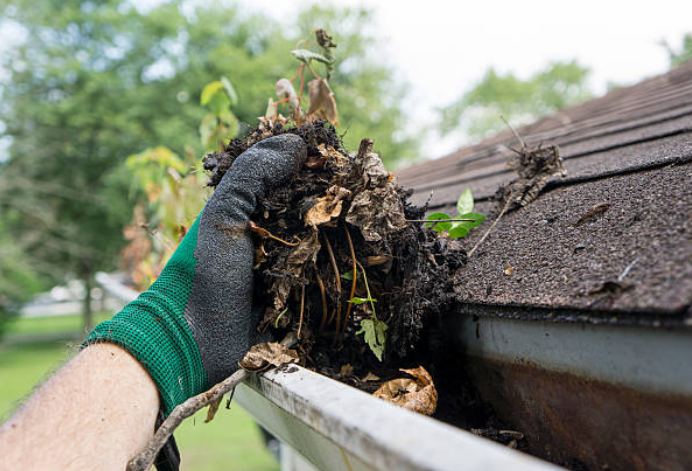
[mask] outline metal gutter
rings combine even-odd
[[[452,345],[465,356],[464,367],[484,401],[491,405],[501,419],[527,436],[529,452],[555,462],[574,464],[577,469],[610,470],[686,470],[692,467],[692,335],[691,329],[575,323],[561,323],[459,314],[447,318],[447,326],[453,337]]]
[[[237,388],[234,399],[265,428],[319,469],[329,471],[391,470],[406,471],[491,471],[495,470],[546,471],[563,469],[533,457],[432,419],[392,405],[363,392],[305,369],[293,366],[286,370],[270,372],[256,377]]]

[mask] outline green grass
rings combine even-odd
[[[279,466],[264,446],[258,429],[248,414],[235,404],[230,411],[222,407],[212,422],[205,425],[206,411],[202,411],[182,424],[175,434],[182,457],[182,469],[201,471],[278,471]],[[8,415],[33,389],[35,385],[67,360],[75,348],[64,341],[47,341],[49,342],[10,343],[0,348],[0,420]],[[5,338],[11,341],[13,336],[38,333],[43,334],[54,332],[73,332],[76,338],[81,330],[78,318],[60,317],[52,319],[18,319]]]
[[[82,317],[79,315],[72,315],[68,316],[59,316],[13,319],[7,326],[7,335],[18,334],[31,334],[84,332]],[[99,323],[111,317],[113,313],[103,312],[94,315],[94,322]]]

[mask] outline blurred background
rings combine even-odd
[[[329,82],[338,102],[340,127],[347,147],[354,149],[362,137],[371,137],[389,169],[396,170],[417,160],[437,158],[505,128],[500,113],[516,125],[664,72],[692,58],[692,2],[661,1],[640,7],[627,2],[584,1],[570,7],[550,2],[463,2],[342,1],[324,2],[138,0],[0,0],[0,379],[0,415],[6,417],[44,376],[66,360],[93,324],[111,316],[130,296],[153,281],[208,197],[201,157],[258,124],[270,98],[278,102],[275,85],[280,78],[296,79],[299,64],[290,52],[314,28],[325,28],[337,44],[336,69]],[[219,414],[212,424],[190,419],[177,434],[187,469],[272,470],[279,468],[249,417],[236,407]]]

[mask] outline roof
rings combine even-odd
[[[525,208],[504,215],[456,279],[456,290],[466,306],[482,306],[481,312],[515,316],[538,315],[556,319],[665,324],[669,322],[688,325],[692,301],[692,61],[672,71],[627,88],[616,89],[605,96],[559,112],[517,130],[529,145],[559,144],[567,176],[553,176],[539,198]],[[443,158],[411,167],[399,172],[399,183],[414,190],[413,202],[423,204],[430,199],[429,211],[452,210],[463,188],[473,189],[477,210],[491,216],[463,242],[469,250],[491,224],[499,208],[493,197],[499,186],[512,180],[517,174],[505,165],[512,152],[505,146],[518,144],[509,130],[478,144],[463,148]],[[606,210],[579,223],[596,205],[609,204]]]

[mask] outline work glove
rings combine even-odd
[[[238,363],[256,340],[258,319],[252,309],[253,277],[252,271],[254,252],[249,227],[250,218],[267,191],[289,182],[306,158],[306,148],[302,138],[286,134],[269,138],[256,144],[237,158],[157,279],[148,289],[111,319],[96,326],[85,340],[85,345],[97,342],[109,342],[117,344],[129,351],[148,371],[158,388],[161,398],[163,415],[167,416],[175,406],[226,378],[238,369]]]

